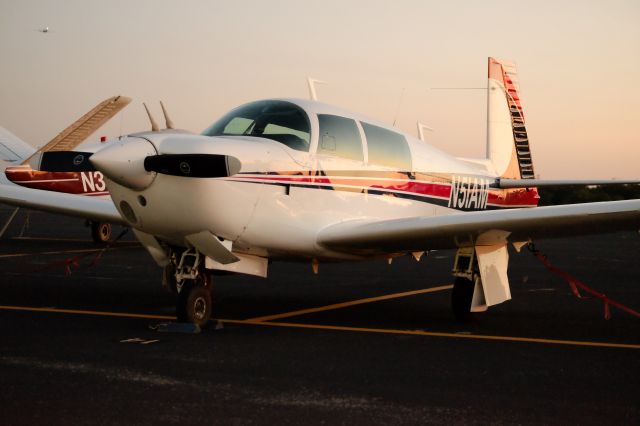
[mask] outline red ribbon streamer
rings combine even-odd
[[[610,306],[615,307],[636,317],[640,318],[640,313],[620,303],[613,300],[591,288],[574,277],[554,266],[549,262],[547,257],[534,248],[530,248],[533,254],[548,270],[564,279],[570,287],[573,294],[579,298],[584,299],[580,292],[580,289],[601,300],[604,305],[604,318],[608,321],[611,317]]]
[[[65,270],[65,275],[69,276],[73,273],[73,268],[80,269],[80,265],[79,262],[86,257],[93,255],[94,252],[90,252],[65,259],[65,260],[49,264],[35,271],[35,272],[39,272],[59,266],[63,266]],[[98,252],[90,263],[86,268],[88,269],[97,265],[101,259],[104,253],[108,250],[128,232],[128,228],[125,228],[117,237],[116,239],[106,245],[103,249]]]

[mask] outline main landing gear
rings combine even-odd
[[[164,285],[177,294],[176,314],[179,322],[192,323],[202,327],[206,326],[211,319],[212,311],[212,283],[211,274],[204,268],[204,257],[196,249],[188,249],[179,254],[179,261],[176,255],[172,256],[170,263],[165,267],[163,281]]]
[[[99,243],[105,243],[109,241],[111,237],[112,231],[112,227],[110,223],[90,221],[89,220],[88,224],[91,228],[91,235],[94,242]]]
[[[454,283],[451,300],[453,313],[456,319],[460,321],[464,321],[468,320],[470,316],[472,300],[476,283],[480,279],[478,265],[474,247],[462,248],[458,249],[454,262],[453,274],[455,278]]]

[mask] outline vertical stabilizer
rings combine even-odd
[[[489,57],[488,64],[487,111],[487,156],[499,176],[503,178],[516,179],[531,179],[535,177],[523,110],[519,92],[518,78],[515,64]]]
[[[0,164],[16,165],[19,164],[35,152],[35,148],[23,141],[5,128],[0,127]]]

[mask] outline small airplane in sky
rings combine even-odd
[[[507,273],[509,243],[518,250],[534,238],[567,236],[640,228],[640,200],[543,207],[538,207],[538,187],[549,185],[604,184],[612,181],[551,181],[536,179],[514,64],[489,57],[487,128],[487,159],[456,158],[384,123],[313,100],[271,99],[253,102],[233,109],[199,135],[174,129],[163,108],[168,128],[161,130],[152,118],[152,130],[112,139],[95,152],[43,152],[39,172],[33,171],[31,177],[52,182],[39,188],[53,190],[64,173],[85,172],[88,187],[109,190],[111,200],[4,185],[0,186],[0,201],[130,226],[141,244],[164,270],[164,284],[177,293],[177,317],[181,321],[205,325],[211,317],[212,272],[223,271],[266,277],[270,260],[308,260],[316,273],[321,262],[395,257],[410,254],[417,258],[433,249],[454,249],[452,306],[455,315],[462,318],[512,298]],[[19,168],[7,168],[8,179],[22,185]]]

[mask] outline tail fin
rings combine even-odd
[[[19,164],[35,152],[35,148],[29,144],[23,141],[5,128],[0,127],[0,164],[18,165]]]
[[[499,176],[508,179],[531,179],[535,178],[530,148],[526,129],[515,64],[489,57],[488,63],[487,118],[487,156]]]

